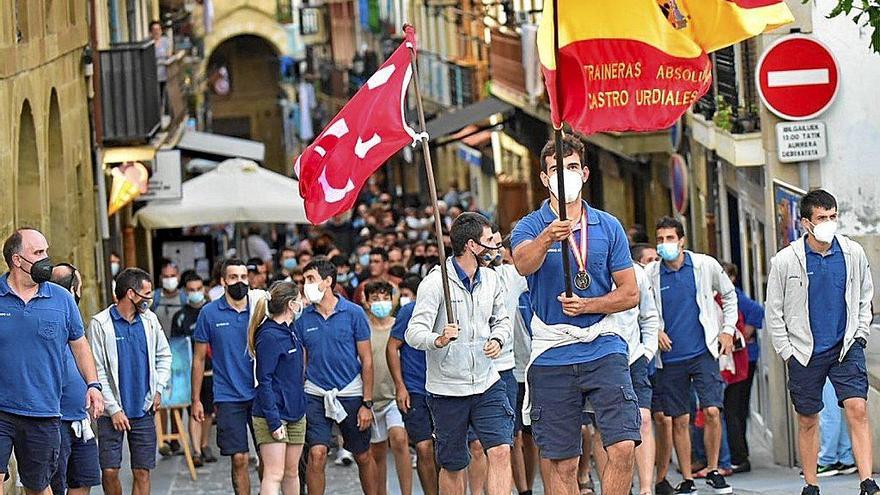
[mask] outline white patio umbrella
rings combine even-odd
[[[216,169],[184,182],[182,186],[182,198],[178,200],[153,200],[135,214],[134,221],[147,229],[176,228],[187,226],[227,223],[307,223],[303,200],[300,195],[298,181],[263,168],[249,160],[234,158],[220,163]]]

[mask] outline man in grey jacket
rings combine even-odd
[[[504,292],[498,275],[490,269],[480,267],[479,256],[496,247],[491,245],[492,231],[488,220],[476,213],[464,213],[455,220],[450,231],[454,256],[447,260],[448,279],[455,320],[448,323],[444,305],[443,283],[439,267],[435,267],[421,283],[412,316],[405,337],[410,346],[427,352],[427,375],[426,388],[429,393],[428,404],[435,422],[437,457],[440,468],[440,494],[464,494],[464,469],[471,463],[467,440],[469,426],[475,430],[488,458],[488,494],[493,495],[509,494],[511,490],[510,446],[513,442],[513,411],[492,360],[500,356],[503,348],[512,344],[510,319],[504,305]]]
[[[146,495],[150,493],[150,472],[156,465],[157,442],[154,416],[170,378],[172,357],[165,334],[155,314],[149,309],[153,295],[152,278],[144,270],[129,267],[116,277],[115,294],[118,302],[93,317],[88,327],[87,336],[92,348],[106,406],[105,415],[98,419],[98,443],[104,493],[108,495],[122,495],[122,490],[119,475],[122,459],[123,436],[127,436],[131,458],[134,495]]]
[[[663,261],[648,265],[647,271],[653,285],[656,305],[661,317],[661,326],[658,338],[662,367],[657,370],[656,389],[664,414],[673,418],[673,441],[682,473],[683,480],[675,490],[675,494],[697,493],[691,468],[690,405],[693,386],[696,391],[706,422],[704,438],[707,456],[706,484],[717,494],[730,494],[732,489],[718,470],[718,464],[721,440],[721,410],[723,406],[723,386],[718,361],[719,354],[731,354],[738,313],[735,288],[717,260],[709,256],[684,250],[684,229],[681,221],[665,216],[656,224],[657,251]],[[671,487],[665,479],[660,479],[656,489],[657,493],[669,493]],[[721,297],[723,322],[719,324],[715,296],[716,291]]]
[[[838,214],[836,198],[824,190],[815,190],[802,197],[800,204],[801,223],[807,234],[780,251],[772,260],[767,289],[766,322],[776,352],[785,360],[789,378],[788,385],[792,401],[798,414],[799,434],[798,443],[806,485],[802,495],[818,495],[817,460],[819,445],[819,412],[823,409],[822,390],[827,377],[833,385],[840,405],[844,408],[852,440],[852,447],[861,482],[861,495],[874,495],[880,493],[880,489],[871,476],[872,457],[870,428],[866,403],[868,387],[864,350],[869,332],[873,286],[868,260],[862,247],[857,243],[841,235],[836,235]]]

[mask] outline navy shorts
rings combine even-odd
[[[415,445],[424,441],[433,440],[433,424],[427,404],[427,396],[422,394],[410,394],[410,408],[407,413],[402,414],[406,430],[411,444]]]
[[[619,442],[630,440],[640,444],[640,417],[636,395],[632,387],[627,356],[622,354],[612,354],[588,363],[563,366],[531,366],[528,377],[531,406],[531,419],[533,436],[543,458],[557,460],[573,458],[582,455],[581,426],[583,422],[585,400],[589,400],[595,413],[595,421],[606,447]]]
[[[357,424],[357,415],[363,401],[361,397],[338,397],[348,415],[338,426],[343,439],[343,445],[345,449],[356,455],[362,454],[369,449],[371,440],[371,429],[367,428],[364,432],[359,430]],[[330,446],[332,438],[332,427],[335,421],[326,417],[323,398],[311,395],[306,395],[306,415],[307,419],[306,442],[309,446],[320,445]]]
[[[468,446],[468,428],[472,427],[485,451],[500,445],[512,445],[514,416],[513,409],[508,401],[506,390],[503,381],[499,380],[481,394],[458,397],[434,395],[428,396],[428,403],[435,426],[437,460],[440,467],[449,471],[458,471],[467,467],[470,463],[471,458]]]
[[[650,384],[652,388],[652,393],[650,409],[652,414],[663,414],[664,412],[662,397],[658,390],[657,385],[657,379],[658,373],[655,372],[654,374],[649,376]]]
[[[8,474],[8,462],[14,447],[18,466],[18,475],[23,486],[29,490],[38,491],[45,490],[50,484],[51,477],[55,470],[60,447],[60,418],[34,418],[0,412],[0,472]]]
[[[648,361],[646,357],[642,356],[630,365],[630,373],[634,391],[635,391],[640,409],[651,409],[652,405],[653,393],[652,383],[648,375]]]
[[[99,452],[96,438],[93,438],[86,442],[75,436],[72,427],[72,422],[62,420],[60,430],[61,440],[57,468],[51,480],[51,486],[54,494],[65,494],[70,489],[91,487],[101,485],[101,471],[99,463]]]
[[[525,383],[517,383],[518,391],[516,405],[514,413],[515,415],[515,432],[521,431],[530,436],[532,432],[531,425],[527,425],[523,424],[523,418],[522,409],[524,404],[525,394]]]
[[[98,419],[98,433],[99,459],[101,469],[120,469],[122,462],[123,437],[127,436],[132,469],[152,470],[156,467],[157,440],[154,414],[150,412],[139,418],[133,419],[129,418],[131,431],[116,431],[113,426],[111,418],[106,416]]]
[[[499,374],[504,385],[508,400],[509,405],[513,408],[516,407],[518,398],[518,384],[514,375],[513,374],[513,369],[505,371],[499,372]],[[521,423],[518,427],[519,420],[517,422],[518,416],[514,410],[514,435],[521,430]]]
[[[223,402],[214,404],[217,428],[217,442],[222,456],[230,456],[249,452],[249,444],[248,437],[249,433],[256,445],[252,419],[252,400],[243,402]]]
[[[723,409],[724,387],[724,382],[721,376],[718,361],[707,351],[701,355],[685,361],[670,364],[664,363],[663,368],[658,369],[656,376],[656,386],[655,395],[662,395],[662,409],[665,415],[675,418],[683,415],[690,414],[691,397],[695,388],[699,403],[699,408],[704,409],[711,407]]]
[[[807,366],[803,366],[794,358],[789,359],[787,364],[789,379],[788,384],[790,395],[796,411],[803,415],[815,415],[823,409],[822,390],[827,376],[834,388],[838,399],[838,405],[842,407],[844,400],[851,398],[867,399],[868,383],[864,349],[856,341],[844,357],[843,361],[839,363],[839,357],[842,350],[842,343],[827,351],[812,356]]]

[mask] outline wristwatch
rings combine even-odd
[[[854,339],[863,349],[866,348],[867,344],[867,342],[865,338],[863,337],[858,337]]]
[[[497,337],[493,337],[488,340],[493,340],[497,342],[499,345],[499,347],[503,349],[503,345],[502,341],[498,338]]]
[[[363,401],[362,402],[362,407],[364,407],[368,409],[372,409],[374,404],[375,403],[371,400],[365,400]]]
[[[92,382],[87,385],[87,388],[93,388],[99,391],[102,391],[102,385],[98,382]]]

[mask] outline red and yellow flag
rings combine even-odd
[[[794,21],[784,0],[600,0],[545,0],[541,24],[538,31],[538,49],[550,98],[552,119],[556,125],[566,121],[576,130],[587,134],[606,131],[648,131],[668,128],[711,87],[711,64],[708,53]],[[553,14],[554,2],[559,8],[559,37],[558,68],[555,60]]]

